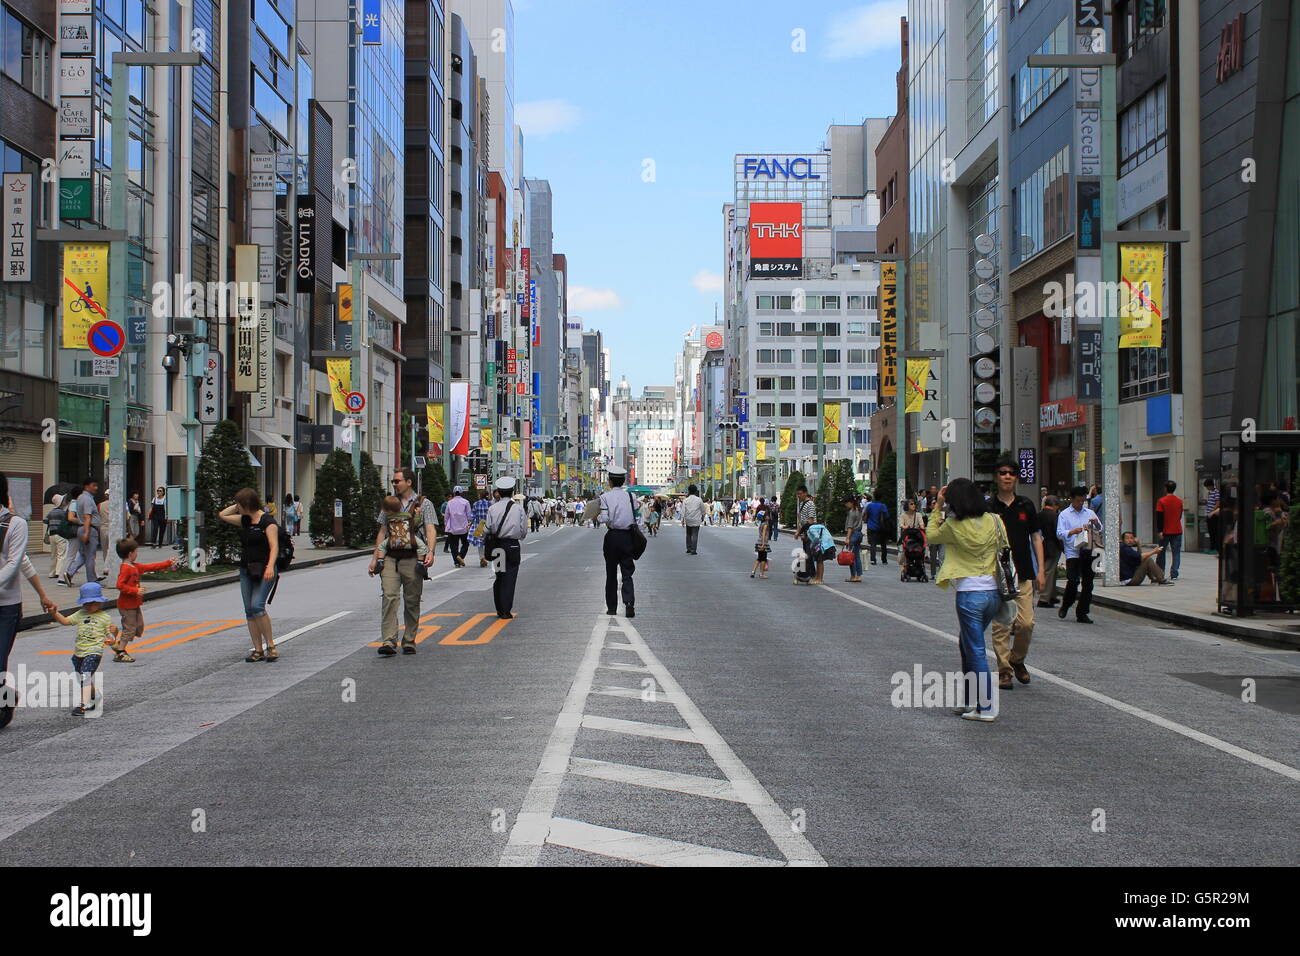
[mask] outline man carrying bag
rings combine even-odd
[[[602,545],[606,568],[606,583],[605,594],[607,614],[617,614],[618,572],[622,571],[622,593],[627,618],[634,618],[635,597],[633,579],[636,560],[645,552],[646,540],[631,492],[622,489],[628,472],[624,469],[615,465],[608,470],[610,489],[601,495],[598,521],[606,525],[607,531]]]
[[[499,498],[489,509],[485,520],[487,531],[484,541],[484,556],[496,568],[493,586],[493,598],[497,616],[502,619],[511,619],[514,595],[521,555],[520,542],[528,535],[528,517],[523,507],[517,507],[512,495],[517,481],[514,477],[508,476],[498,479],[494,486]]]

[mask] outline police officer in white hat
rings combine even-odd
[[[606,525],[607,531],[602,545],[606,568],[606,585],[605,594],[607,614],[617,614],[618,576],[622,571],[622,594],[627,618],[634,618],[635,597],[633,579],[635,568],[635,536],[632,529],[642,524],[631,491],[624,489],[627,473],[623,467],[611,466],[607,472],[610,489],[601,495],[598,521]]]
[[[486,533],[483,555],[497,567],[493,587],[493,599],[498,618],[511,619],[514,595],[521,555],[520,542],[528,535],[528,518],[525,508],[512,497],[517,482],[514,477],[506,476],[495,481],[496,500],[490,508],[485,519]],[[493,560],[499,556],[501,560]]]

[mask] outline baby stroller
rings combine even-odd
[[[900,581],[906,582],[912,578],[925,583],[929,580],[926,565],[926,557],[927,553],[926,538],[924,530],[919,528],[910,528],[903,531],[902,542],[903,565],[900,575]]]

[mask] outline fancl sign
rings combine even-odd
[[[748,156],[743,159],[742,171],[744,180],[821,180],[821,176],[813,170],[813,160],[805,156],[776,156],[766,157]]]

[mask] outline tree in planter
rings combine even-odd
[[[237,560],[240,552],[239,529],[219,519],[218,514],[233,502],[235,493],[245,488],[256,488],[257,480],[240,428],[232,421],[224,420],[215,426],[205,442],[196,469],[196,488],[197,510],[202,516],[209,564],[226,563]],[[191,534],[191,548],[196,544]]]
[[[422,489],[422,494],[432,502],[440,518],[442,513],[442,504],[451,498],[451,487],[441,461],[436,461],[424,470]]]
[[[818,483],[815,497],[818,519],[834,533],[831,523],[833,517],[834,505],[832,496],[834,483],[833,476],[835,467],[834,463],[827,463],[818,477]]]
[[[895,452],[891,451],[884,456],[878,471],[875,490],[884,492],[883,502],[889,510],[891,517],[896,520],[898,504],[894,499],[897,493],[896,486],[897,457]]]
[[[844,500],[854,495],[852,469],[851,463],[845,460],[836,463],[828,470],[826,483],[829,487],[828,495],[829,501],[824,520],[829,530],[835,535],[844,534],[846,514],[843,504]]]
[[[786,526],[793,527],[796,521],[798,504],[797,495],[797,489],[806,482],[801,472],[795,469],[788,477],[781,495],[781,523]]]
[[[309,513],[309,534],[316,547],[342,546],[349,540],[356,540],[359,529],[356,524],[358,505],[358,486],[356,474],[352,468],[350,454],[338,448],[330,453],[317,473],[316,489]],[[343,541],[337,541],[334,536],[334,503],[337,499],[343,502]]]
[[[356,513],[356,538],[349,541],[356,547],[364,547],[373,542],[378,532],[378,516],[381,510],[384,491],[379,472],[370,454],[362,451],[361,458],[361,470]]]

